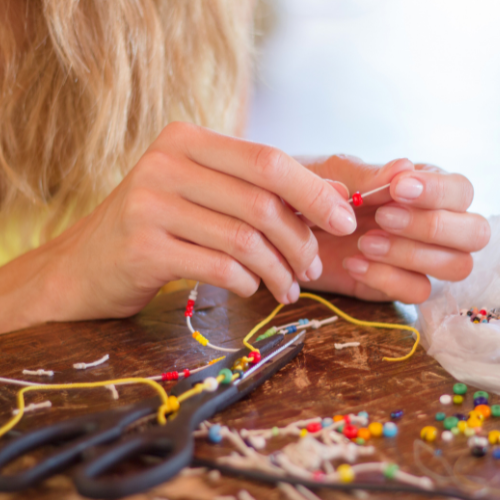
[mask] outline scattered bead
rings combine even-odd
[[[496,430],[493,430],[489,432],[488,436],[488,440],[490,444],[496,444],[500,443],[500,431]]]
[[[342,421],[344,420],[344,416],[342,415],[336,415],[333,417],[333,421],[336,422]]]
[[[500,447],[495,447],[492,452],[492,455],[494,459],[500,459]]]
[[[322,424],[318,422],[311,422],[313,423],[309,423],[306,428],[309,433],[315,433],[321,431],[322,427]]]
[[[347,464],[343,464],[339,466],[338,466],[336,471],[338,474],[341,482],[345,483],[349,483],[353,481],[355,477],[355,474],[351,466]]]
[[[232,381],[233,374],[230,369],[226,368],[224,368],[219,372],[219,376],[223,376],[224,377],[221,382],[223,384],[230,384]]]
[[[476,391],[473,396],[473,400],[474,399],[481,397],[486,398],[488,401],[489,397],[489,394],[485,391]]]
[[[446,430],[449,430],[454,427],[457,427],[459,421],[456,417],[450,416],[451,417],[446,417],[443,422],[443,425]]]
[[[216,378],[212,377],[207,377],[203,382],[204,387],[207,392],[214,392],[218,389],[219,385],[219,383]]]
[[[326,418],[324,418],[321,423],[322,427],[325,428],[331,426],[333,423],[333,419],[328,417]]]
[[[208,438],[210,442],[215,443],[220,443],[222,440],[221,429],[221,425],[217,424],[210,426],[208,433]]]
[[[455,435],[459,435],[460,433],[459,429],[456,427],[452,428],[450,431],[455,437]]]
[[[394,464],[387,464],[383,472],[385,477],[390,480],[394,479],[396,474],[399,469],[398,465]]]
[[[360,445],[364,445],[365,443],[365,439],[358,437],[355,440],[356,444]]]
[[[466,437],[470,437],[475,435],[476,433],[475,429],[470,427],[467,427],[464,432],[464,434]]]
[[[454,397],[453,395],[453,403],[459,405],[457,404],[462,404],[464,399],[463,396],[459,395],[455,395]]]
[[[403,410],[397,410],[393,412],[391,412],[391,418],[394,419],[398,419],[402,417],[403,415]]]
[[[461,433],[464,433],[468,426],[466,421],[459,421],[457,425],[457,427]]]
[[[358,429],[356,426],[349,424],[345,424],[342,433],[349,439],[353,439],[357,437],[358,435]]]
[[[275,437],[279,436],[279,428],[276,426],[274,426],[271,430],[272,436]]]
[[[261,360],[261,355],[259,351],[253,351],[248,354],[248,358],[250,358],[252,364],[256,364],[260,362]]]
[[[448,442],[452,441],[454,436],[452,432],[448,430],[444,430],[441,435],[441,439],[446,442]]]
[[[369,424],[368,429],[371,435],[375,437],[379,437],[382,436],[383,432],[383,426],[381,423],[377,422],[373,422]]]
[[[352,194],[352,201],[354,206],[358,207],[362,206],[363,202],[362,196],[361,195],[359,191],[356,192]]]
[[[467,390],[467,385],[462,383],[455,383],[453,387],[453,392],[457,395],[462,395],[466,394]]]
[[[436,440],[438,431],[435,427],[431,426],[425,426],[421,431],[420,435],[421,439],[425,441],[432,442]]]
[[[489,418],[491,415],[491,408],[487,405],[479,405],[475,407],[474,411],[475,411],[481,414],[484,418],[485,419]]]
[[[467,421],[467,426],[470,428],[478,428],[482,426],[482,421],[479,419],[474,417],[470,417]]]
[[[446,417],[445,413],[443,412],[437,412],[435,416],[435,419],[438,421],[443,421]]]
[[[491,408],[491,413],[493,417],[500,417],[500,405],[492,405]]]
[[[485,420],[484,419],[484,417],[481,413],[474,410],[472,410],[468,413],[468,417],[471,418],[475,418],[480,420],[481,421]]]
[[[441,404],[446,405],[447,405],[451,404],[452,400],[452,397],[449,395],[445,394],[445,395],[440,396],[439,400]]]
[[[488,398],[482,397],[476,397],[478,398],[474,398],[474,407],[481,405],[487,405],[488,403]]]
[[[361,411],[358,413],[358,417],[366,418],[367,419],[369,418],[369,414],[365,411]]]
[[[362,428],[358,429],[358,438],[360,438],[366,441],[370,439],[371,435],[371,433],[369,429],[367,428]]]
[[[461,413],[457,413],[453,415],[460,420],[464,421],[467,420],[467,416]]]
[[[474,436],[470,437],[467,443],[470,449],[473,456],[480,457],[485,456],[487,452],[488,448],[488,441],[485,437]]]
[[[302,430],[301,428],[300,434],[299,434],[301,438],[302,438],[306,437],[308,433],[307,429],[303,428]]]
[[[396,424],[392,422],[386,422],[383,427],[383,435],[386,437],[395,437],[398,433],[398,428]]]

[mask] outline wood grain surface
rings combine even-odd
[[[425,475],[415,462],[414,443],[424,425],[436,425],[441,432],[442,425],[433,419],[437,410],[450,414],[471,410],[474,388],[470,388],[463,405],[442,407],[438,399],[441,394],[451,394],[454,381],[420,346],[411,360],[395,363],[381,361],[384,356],[400,356],[408,352],[414,342],[408,332],[360,328],[341,320],[318,330],[308,332],[305,347],[297,358],[249,396],[216,416],[213,420],[238,429],[266,428],[285,425],[298,419],[368,411],[371,421],[388,422],[392,410],[403,409],[404,415],[399,421],[398,437],[371,439],[377,450],[374,459],[395,462],[404,470],[419,475]],[[197,367],[220,355],[191,339],[185,324],[184,311],[188,291],[159,296],[138,315],[130,319],[44,325],[0,336],[1,376],[45,382],[49,380],[22,375],[22,370],[43,368],[56,371],[52,383],[82,382],[134,376],[150,376],[166,371]],[[215,344],[240,348],[243,336],[277,305],[267,290],[262,288],[251,299],[242,299],[226,291],[208,286],[201,286],[193,324]],[[144,387],[119,387],[120,399],[114,402],[108,390],[99,389],[28,394],[28,403],[50,399],[54,407],[26,415],[17,427],[20,432],[75,416],[135,402],[151,395],[151,389]],[[212,499],[217,496],[233,495],[245,488],[257,499],[284,499],[278,490],[267,485],[226,477],[216,480],[205,475],[198,477],[179,477],[144,494],[136,495],[133,499]],[[484,458],[471,457],[463,436],[446,445],[439,438],[432,446],[455,470],[455,481],[468,482],[471,476],[498,486],[498,467],[490,453]],[[343,297],[324,294],[323,296],[355,318],[405,324],[413,319],[407,308],[393,304],[366,303]],[[79,499],[68,476],[59,475],[26,492],[0,495],[0,500],[45,499]],[[302,300],[296,304],[285,308],[273,324],[281,324],[301,318],[321,319],[332,315],[325,307],[310,300]],[[0,416],[2,423],[8,419],[15,404],[16,386],[0,385]],[[205,459],[229,453],[230,448],[197,441],[196,455]],[[95,361],[105,354],[110,354],[110,360],[101,366],[81,371],[73,369],[73,363]],[[433,454],[424,452],[421,457],[423,463],[435,472],[444,473],[441,463]],[[347,494],[316,490],[319,497],[327,499],[353,498]],[[360,347],[335,350],[334,342],[360,341]],[[397,498],[385,493],[368,495],[370,499]],[[486,430],[500,427],[492,418],[484,426]],[[24,466],[37,459],[28,457],[18,466]],[[405,495],[409,499],[418,499],[420,495]],[[492,396],[494,404],[500,398]]]

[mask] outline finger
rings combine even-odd
[[[383,263],[371,262],[360,256],[344,258],[343,266],[354,279],[368,286],[384,293],[393,300],[397,300],[407,303],[420,303],[425,301],[429,297],[431,290],[431,285],[429,279],[424,275],[396,267]]]
[[[284,259],[263,234],[248,224],[232,217],[209,210],[179,198],[168,206],[169,220],[165,220],[163,226],[170,234],[201,246],[221,251],[226,253],[257,276],[261,277],[270,291],[279,302],[287,304],[297,301],[300,289],[292,271]]]
[[[293,206],[306,217],[324,230],[336,235],[343,235],[353,233],[356,227],[356,221],[352,208],[331,185],[301,165],[295,160],[277,149],[226,136],[190,124],[174,123],[166,127],[152,147],[157,147],[166,155],[171,155],[172,144],[186,156],[199,164],[239,178],[273,193],[281,197]]]
[[[355,281],[354,284],[352,295],[358,299],[373,302],[387,302],[393,300],[385,293],[379,290],[373,288],[359,281]]]
[[[408,204],[414,207],[429,209],[440,209],[449,210],[457,212],[463,212],[467,210],[473,201],[474,191],[473,186],[467,178],[460,174],[448,174],[435,168],[427,168],[420,170],[416,170],[413,172],[404,172],[400,174],[391,182],[390,193],[394,200],[398,202]]]
[[[480,250],[488,243],[490,236],[490,228],[486,219],[478,214],[452,212],[444,210],[422,210],[403,205],[389,204],[377,209],[375,216],[376,223],[387,232],[427,243],[451,248],[465,252],[472,252]]]
[[[368,260],[389,264],[393,266],[420,273],[430,275],[441,280],[458,281],[466,278],[472,270],[473,260],[469,253],[429,244],[397,236],[378,230],[373,230],[360,237],[358,241],[358,248]]]
[[[299,219],[288,206],[285,206],[280,198],[270,192],[242,180],[191,163],[178,169],[175,179],[176,191],[187,200],[218,213],[229,215],[236,219],[243,221],[260,231],[285,259],[298,277],[305,281],[316,280],[322,273],[322,264],[318,254],[318,246],[315,236],[307,224]]]

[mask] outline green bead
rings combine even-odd
[[[361,438],[356,438],[356,443],[359,445],[364,445],[365,443],[365,439]]]
[[[467,390],[467,388],[466,384],[460,383],[455,383],[453,387],[453,392],[458,395],[462,395],[466,394]]]
[[[446,417],[443,422],[444,428],[448,430],[453,429],[451,428],[456,427],[459,421],[460,420],[456,417],[452,416],[448,417]]]
[[[452,434],[455,435],[459,435],[460,433],[460,431],[458,427],[453,427],[451,430]]]
[[[225,368],[221,370],[220,369],[219,376],[223,376],[225,378],[220,382],[223,384],[231,384],[233,375],[230,369],[226,368]]]
[[[388,464],[384,470],[384,476],[388,479],[393,480],[396,474],[396,473],[399,469],[398,465],[394,464]]]
[[[487,399],[489,399],[489,394],[487,392],[483,391],[478,391],[474,393],[473,398],[474,399],[481,397],[483,397]]]
[[[340,433],[342,433],[343,432],[344,424],[343,424],[337,428],[336,431]]]
[[[274,327],[269,328],[266,332],[261,335],[257,337],[256,341],[259,341],[265,339],[274,335],[278,332],[277,331],[276,327],[272,326]]]
[[[279,428],[275,426],[274,426],[271,431],[272,432],[272,436],[276,437],[279,436]]]
[[[437,421],[443,421],[446,417],[445,413],[441,412],[437,412],[439,413],[436,413],[435,418]]]
[[[493,417],[500,417],[500,405],[492,405],[491,408],[491,413]]]

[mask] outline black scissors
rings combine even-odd
[[[163,426],[154,426],[136,434],[125,435],[128,428],[139,420],[157,412],[160,402],[158,397],[145,400],[138,404],[75,418],[35,430],[14,439],[0,450],[0,470],[21,456],[47,445],[56,445],[57,449],[33,467],[15,475],[0,474],[0,491],[7,492],[22,490],[35,485],[47,478],[68,468],[76,463],[81,462],[73,475],[73,481],[79,493],[90,498],[114,499],[144,491],[171,478],[192,461],[194,446],[193,432],[201,422],[242,398],[268,379],[295,357],[302,350],[306,333],[302,332],[279,347],[283,338],[280,334],[258,342],[254,345],[261,351],[262,359],[231,384],[222,385],[214,392],[203,392],[183,402],[177,414]],[[236,360],[249,354],[249,349],[243,348],[201,371],[177,383],[171,391],[172,395],[179,396],[208,377],[217,375],[222,368],[231,368]],[[160,457],[159,462],[145,470],[120,476],[104,475],[115,467],[134,458],[145,455]]]

